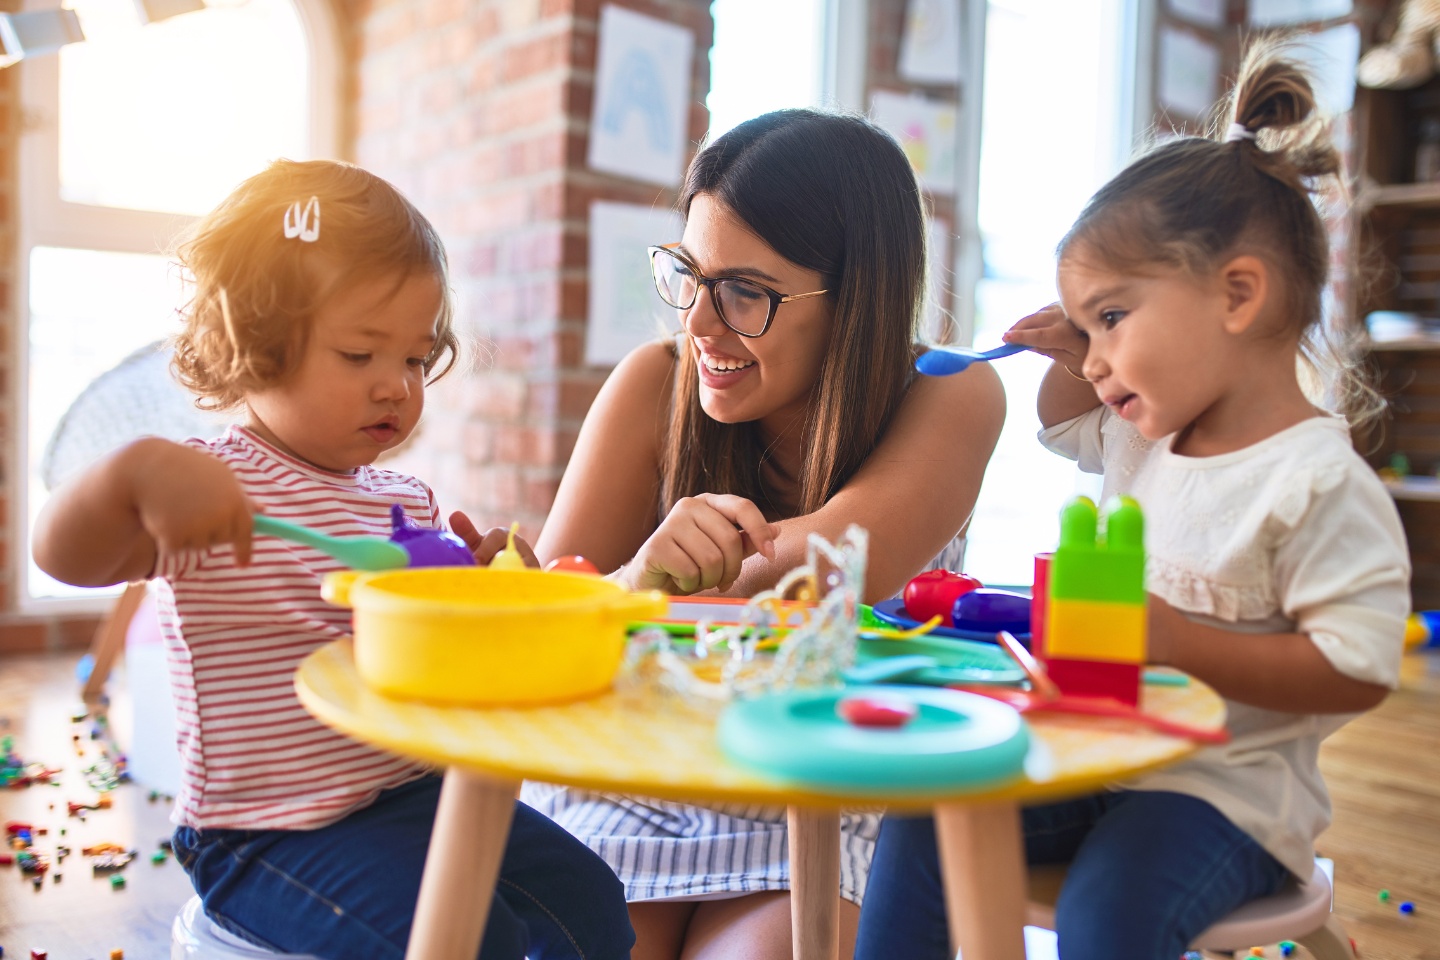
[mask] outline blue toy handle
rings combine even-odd
[[[998,359],[1010,356],[1024,351],[1029,348],[1018,344],[1005,344],[986,351],[982,351],[980,354],[988,360]]]
[[[973,363],[999,359],[1025,351],[1026,347],[1016,344],[1006,344],[986,351],[975,351],[965,348],[941,347],[932,348],[916,360],[916,369],[923,374],[931,376],[944,376],[958,373],[968,368]]]

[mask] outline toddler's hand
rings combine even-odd
[[[451,531],[462,539],[471,550],[478,566],[488,566],[495,556],[506,546],[509,532],[507,528],[495,527],[481,533],[464,512],[456,511],[449,516]],[[525,539],[517,535],[515,539],[516,550],[520,553],[527,567],[538,568],[540,564],[531,547]]]
[[[744,559],[757,551],[770,560],[775,558],[774,541],[779,532],[752,502],[734,495],[702,494],[679,501],[629,564],[612,575],[631,589],[658,589],[675,594],[689,594],[714,587],[727,591],[739,576]]]
[[[222,461],[199,450],[155,438],[138,442],[126,476],[130,499],[141,525],[161,553],[206,549],[229,542],[234,545],[236,563],[241,567],[250,564],[254,509],[233,473]]]
[[[1054,303],[1019,321],[1001,337],[1007,343],[1018,344],[1064,365],[1077,376],[1081,376],[1084,359],[1088,351],[1088,340],[1066,316],[1060,304]]]

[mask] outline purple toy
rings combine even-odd
[[[475,566],[475,559],[470,550],[460,538],[443,530],[421,528],[406,516],[401,505],[397,503],[391,506],[392,533],[390,540],[404,549],[409,557],[408,567],[447,566]]]
[[[995,589],[981,588],[963,594],[956,599],[952,615],[955,628],[965,630],[992,632],[1006,631],[1017,634],[1029,632],[1031,599],[1023,595]]]

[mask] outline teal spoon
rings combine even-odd
[[[363,571],[381,571],[407,567],[410,562],[409,554],[404,548],[386,538],[367,536],[338,538],[323,534],[307,527],[257,513],[254,517],[254,528],[257,533],[270,535],[315,548],[353,569]]]

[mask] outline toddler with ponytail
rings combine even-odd
[[[1313,873],[1313,840],[1329,823],[1329,799],[1317,762],[1320,741],[1396,686],[1409,598],[1409,555],[1393,501],[1351,444],[1349,424],[1377,413],[1378,400],[1321,310],[1330,252],[1314,193],[1341,175],[1341,160],[1317,115],[1311,81],[1275,44],[1250,49],[1215,137],[1173,139],[1131,164],[1093,197],[1058,248],[1059,302],[1016,324],[1005,337],[1053,359],[1038,398],[1042,444],[1104,478],[1105,495],[1128,494],[1145,509],[1150,661],[1179,667],[1225,697],[1230,743],[1204,749],[1185,762],[1076,800],[1024,809],[1021,824],[1029,863],[1070,863],[1055,915],[1064,960],[1175,960],[1205,929],[1244,903]],[[931,820],[886,818],[862,911],[857,957],[952,957]]]

